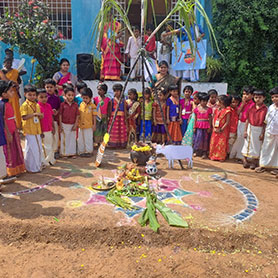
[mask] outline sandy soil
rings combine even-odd
[[[112,277],[173,277],[177,278],[212,277],[278,277],[278,180],[268,173],[256,174],[231,161],[222,163],[195,158],[193,170],[180,170],[177,164],[173,170],[167,170],[167,161],[163,158],[159,158],[159,174],[170,183],[178,184],[180,190],[189,191],[187,195],[174,199],[169,199],[168,206],[179,213],[189,224],[189,229],[171,228],[159,214],[158,219],[161,226],[159,233],[155,233],[148,227],[141,228],[137,221],[138,216],[128,218],[125,213],[117,211],[113,205],[94,201],[95,192],[90,189],[90,185],[102,175],[106,177],[113,177],[116,167],[129,161],[128,152],[107,150],[105,156],[102,168],[96,169],[93,164],[94,158],[83,158],[59,160],[55,167],[49,168],[38,174],[24,174],[15,183],[2,187],[2,195],[0,199],[0,277],[36,277],[40,278],[65,277],[97,277],[101,278]],[[226,183],[213,179],[211,175],[218,175],[226,179],[230,179],[239,183],[254,194],[258,200],[258,205],[250,211],[253,216],[240,221],[232,218],[246,208],[247,204],[244,196],[240,191]],[[25,191],[33,188],[33,192]]]

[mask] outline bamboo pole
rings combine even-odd
[[[143,50],[144,46],[144,35],[145,17],[145,11],[144,6],[146,2],[145,0],[141,0],[141,49],[142,47],[140,54],[142,62],[141,64],[142,74],[142,95],[143,99],[142,108],[143,111],[141,119],[142,120],[143,128],[142,132],[143,140],[144,144],[145,142],[146,127],[145,124],[145,97],[144,92],[145,88],[144,81],[145,81],[144,70],[143,56],[144,56]]]

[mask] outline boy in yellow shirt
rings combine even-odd
[[[93,152],[93,132],[95,131],[96,127],[96,118],[97,112],[96,105],[92,103],[92,96],[93,96],[92,92],[90,88],[86,88],[82,91],[81,95],[83,100],[79,108],[80,115],[79,124],[78,147],[78,153],[82,156],[91,156]]]
[[[26,85],[24,88],[24,95],[26,100],[20,108],[22,119],[22,127],[25,137],[25,148],[24,157],[26,170],[29,172],[40,172],[43,167],[43,158],[42,154],[41,131],[40,119],[43,118],[43,114],[41,113],[40,108],[36,101],[36,88],[32,85]]]

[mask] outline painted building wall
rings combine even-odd
[[[71,66],[70,71],[76,74],[76,54],[81,53],[96,53],[96,49],[92,46],[94,41],[92,37],[92,27],[97,14],[101,6],[101,0],[72,0],[72,40],[62,40],[65,42],[66,46],[61,55],[61,59],[63,57],[69,59]],[[15,51],[15,58],[19,59],[24,58],[26,59],[25,66],[28,72],[23,78],[25,83],[28,83],[29,75],[31,71],[31,57],[24,55],[20,55]],[[0,64],[2,65],[5,54],[4,50],[9,46],[1,42],[0,45]]]

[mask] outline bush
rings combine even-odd
[[[4,42],[18,49],[20,53],[26,54],[34,58],[37,62],[35,76],[36,82],[40,83],[43,80],[49,77],[52,77],[55,72],[59,69],[58,60],[60,54],[64,47],[64,44],[60,41],[55,39],[56,33],[56,27],[50,22],[48,14],[48,7],[41,1],[33,0],[35,1],[27,1],[25,0],[20,3],[17,13],[10,14],[7,10],[2,18],[0,18],[0,36]]]
[[[225,80],[229,85],[229,90],[233,90],[237,91],[245,85],[251,85],[268,90],[276,85],[278,80],[278,68],[276,64],[278,55],[278,5],[272,1],[268,0],[213,0],[213,27],[216,32],[219,45],[221,50],[224,55],[223,61],[223,73]]]

